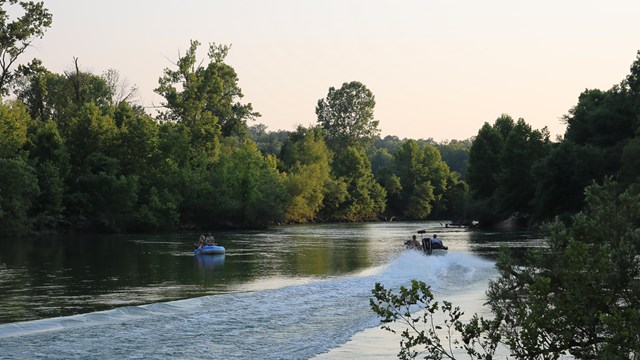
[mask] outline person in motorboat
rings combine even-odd
[[[434,234],[432,239],[431,240],[431,248],[434,249],[442,249],[446,250],[449,248],[445,246],[444,245],[441,239],[437,237],[437,234]]]
[[[405,242],[406,248],[409,249],[420,249],[422,248],[421,244],[417,241],[416,235],[413,235],[411,239]]]

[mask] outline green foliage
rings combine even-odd
[[[504,257],[497,264],[500,274],[499,279],[491,283],[488,293],[492,312],[504,315],[503,330],[509,334],[509,344],[515,357],[524,359],[536,355],[554,359],[564,352],[583,359],[637,358],[640,347],[640,320],[637,310],[640,306],[640,288],[637,283],[640,273],[638,258],[640,251],[640,196],[637,191],[627,190],[618,196],[618,185],[606,180],[604,185],[594,185],[587,188],[585,210],[573,217],[572,227],[568,227],[556,220],[549,228],[549,250],[531,253],[524,266],[516,266],[508,257]]]
[[[515,213],[532,214],[536,205],[535,194],[539,179],[534,176],[534,169],[537,163],[545,157],[549,150],[549,141],[547,129],[533,130],[522,118],[515,122],[509,115],[503,115],[495,121],[493,126],[485,123],[474,140],[469,153],[469,167],[467,177],[472,197],[472,201],[469,211],[474,219],[479,220],[486,225],[490,225]]]
[[[374,119],[375,96],[363,83],[353,81],[348,83],[344,83],[340,89],[330,87],[326,98],[318,100],[316,111],[318,125],[325,131],[325,138],[327,145],[333,152],[337,153],[350,146],[365,149],[371,144],[379,132],[378,127],[379,121]]]
[[[627,185],[634,183],[640,183],[640,138],[634,138],[626,144],[621,155],[621,165],[619,173],[619,177],[622,182]]]
[[[310,130],[299,127],[297,131],[291,135],[287,142],[282,146],[281,159],[286,167],[286,185],[289,195],[290,201],[285,211],[285,217],[287,222],[299,223],[313,221],[318,214],[322,207],[326,190],[325,185],[330,178],[329,152],[318,129]]]
[[[421,146],[414,140],[408,140],[402,144],[394,154],[393,170],[400,183],[398,188],[393,182],[388,183],[395,189],[402,189],[390,195],[390,205],[392,209],[409,218],[416,219],[426,219],[436,207],[441,213],[446,211],[446,200],[445,196],[449,187],[454,185],[457,180],[448,167],[442,160],[439,152],[434,146],[425,144]]]
[[[18,157],[9,159],[5,158],[0,158],[0,233],[20,233],[29,230],[31,220],[28,215],[29,209],[39,190],[36,177],[32,168],[21,158]]]
[[[500,133],[495,129],[489,123],[485,123],[479,131],[472,144],[469,155],[469,165],[467,179],[472,191],[472,195],[474,199],[486,199],[491,198],[497,186],[497,178],[499,169],[498,165],[504,139]]]
[[[487,320],[474,315],[470,321],[466,323],[461,320],[464,314],[459,307],[454,307],[452,303],[443,300],[442,305],[435,301],[430,288],[424,282],[413,280],[410,288],[401,286],[397,294],[377,282],[372,292],[374,298],[369,300],[372,311],[382,318],[383,323],[399,323],[408,327],[401,331],[400,351],[398,355],[398,359],[455,359],[457,355],[465,354],[474,359],[492,359],[499,341],[500,337],[495,326],[496,322]],[[390,325],[383,325],[382,328],[395,334],[396,330]]]
[[[119,124],[119,130],[116,142],[117,156],[120,161],[120,165],[123,173],[128,174],[147,174],[153,170],[148,167],[155,165],[154,161],[158,151],[159,141],[158,128],[157,123],[146,114],[138,112],[127,103],[121,103],[117,109],[116,124]]]
[[[411,289],[401,287],[399,293],[395,294],[376,283],[371,302],[372,310],[381,317],[384,323],[397,321],[409,327],[402,332],[400,358],[408,359],[420,356],[429,359],[455,358],[454,349],[462,349],[471,359],[492,359],[500,343],[517,359],[558,359],[562,356],[570,355],[577,359],[634,359],[640,356],[640,285],[640,192],[637,188],[627,189],[621,193],[618,184],[607,179],[603,185],[592,185],[586,189],[586,208],[573,217],[571,227],[557,220],[548,227],[548,247],[531,251],[526,258],[518,263],[504,249],[496,265],[500,276],[491,282],[487,294],[492,317],[487,320],[474,316],[468,321],[461,321],[459,308],[453,309],[446,301],[443,309],[444,319],[436,323],[433,316],[439,308],[426,284],[414,280]],[[383,328],[395,333],[396,329],[384,324]]]
[[[612,147],[618,143],[633,136],[631,129],[637,129],[640,121],[636,115],[638,110],[633,107],[634,98],[626,91],[618,86],[607,91],[597,90],[585,90],[579,97],[578,104],[570,110],[568,115],[564,118],[567,123],[567,129],[565,135],[565,139],[581,145],[590,144],[602,147]]]
[[[288,200],[288,196],[279,172],[277,171],[275,159],[270,156],[264,157],[252,141],[247,140],[240,147],[229,147],[225,148],[225,154],[216,165],[215,170],[210,174],[212,187],[215,191],[207,201],[213,206],[210,213],[219,221],[246,227],[263,227],[274,222],[284,221],[284,207]]]
[[[436,146],[440,153],[443,161],[447,164],[451,171],[457,172],[460,176],[461,179],[465,179],[468,166],[469,153],[472,142],[471,140],[451,140],[451,141],[438,144]]]
[[[249,136],[257,145],[260,150],[265,154],[271,154],[276,155],[280,154],[283,145],[290,135],[290,131],[281,130],[273,132],[266,132],[267,127],[263,124],[256,124],[248,127]]]
[[[8,93],[8,86],[15,79],[16,73],[10,69],[31,44],[34,39],[43,37],[46,30],[51,26],[52,16],[44,6],[43,2],[24,1],[12,0],[0,0],[0,99]],[[8,8],[14,4],[19,4],[21,11],[20,15],[14,19],[10,19],[8,13]]]
[[[67,149],[55,123],[51,120],[44,122],[35,122],[30,129],[29,139],[27,149],[30,155],[30,161],[35,169],[40,192],[30,212],[34,219],[34,228],[39,229],[49,229],[56,228],[63,219],[65,187],[65,181],[69,173],[69,155]]]
[[[104,78],[87,72],[80,71],[77,58],[75,62],[75,71],[68,71],[63,74],[51,73],[37,60],[26,66],[21,66],[19,70],[21,75],[16,92],[17,97],[24,102],[31,117],[41,121],[53,120],[62,134],[66,136],[72,124],[70,122],[87,103],[91,103],[98,108],[103,115],[107,115],[111,112],[112,90]]]
[[[27,139],[27,126],[30,119],[24,108],[19,102],[10,102],[6,104],[0,104],[0,158],[12,158],[18,156]]]
[[[333,167],[334,175],[346,184],[348,195],[343,203],[341,203],[333,215],[333,220],[344,221],[356,221],[375,220],[384,211],[385,207],[386,191],[375,180],[371,171],[371,165],[365,154],[356,148],[352,147],[348,147],[334,160]]]
[[[601,180],[605,177],[606,155],[602,149],[589,144],[582,146],[569,141],[565,141],[554,147],[547,156],[534,165],[533,175],[537,182],[535,196],[535,218],[540,219],[550,219],[556,216],[571,215],[579,211],[584,204],[584,188],[594,180]]]
[[[161,115],[164,119],[184,122],[191,130],[194,143],[204,147],[207,142],[214,141],[220,131],[223,136],[240,135],[244,136],[246,132],[246,121],[261,116],[257,113],[253,112],[252,105],[239,103],[243,95],[238,83],[238,77],[234,69],[224,62],[230,48],[225,45],[210,44],[207,56],[210,63],[203,66],[197,61],[196,52],[200,44],[198,41],[191,41],[190,47],[184,55],[177,60],[177,70],[165,69],[164,74],[159,80],[159,87],[154,90],[166,99],[164,105],[169,109]]]
[[[520,118],[511,129],[505,140],[500,156],[500,171],[497,178],[498,187],[494,193],[498,200],[500,212],[506,215],[516,212],[532,213],[531,205],[536,187],[536,179],[533,175],[532,170],[533,164],[546,155],[545,145],[548,141],[540,131],[535,131]]]

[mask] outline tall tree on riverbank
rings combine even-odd
[[[191,129],[194,143],[202,146],[207,142],[213,142],[219,131],[224,136],[238,135],[245,136],[247,132],[247,126],[246,121],[258,117],[260,113],[254,112],[251,104],[241,104],[243,94],[238,84],[238,77],[234,69],[225,62],[230,46],[210,43],[207,57],[209,62],[204,67],[197,60],[197,50],[200,45],[199,41],[192,41],[185,55],[180,57],[176,63],[177,69],[173,70],[166,68],[155,91],[166,99],[163,105],[168,109],[160,114],[163,119],[183,122]]]
[[[285,212],[287,222],[300,223],[314,221],[322,208],[327,190],[326,186],[331,179],[330,154],[322,137],[320,128],[306,129],[300,126],[297,131],[291,134],[288,140],[283,144],[280,156],[285,168],[285,183],[290,196],[290,200]]]
[[[499,220],[503,219],[516,212],[530,215],[534,208],[534,195],[538,181],[533,172],[536,163],[545,157],[549,150],[549,138],[547,130],[534,130],[522,119],[515,121],[508,115],[501,115],[493,125],[485,123],[474,140],[469,153],[469,166],[467,178],[471,191],[472,199],[470,210],[473,217],[486,225],[490,225]]]
[[[316,111],[318,125],[325,131],[325,140],[330,149],[335,153],[352,146],[362,149],[366,149],[379,133],[378,125],[379,121],[374,119],[375,98],[372,92],[363,84],[356,81],[345,83],[338,89],[330,87],[326,98],[318,100]]]
[[[608,90],[589,89],[580,94],[577,103],[563,119],[568,123],[564,140],[557,146],[536,166],[535,175],[539,182],[535,197],[536,218],[541,219],[549,219],[559,215],[569,216],[579,210],[584,204],[584,188],[592,181],[601,181],[608,176],[617,176],[626,186],[637,182],[637,145],[640,132],[640,51],[630,69],[630,74],[622,81]]]
[[[37,180],[33,169],[27,162],[27,153],[22,150],[27,140],[27,132],[30,119],[23,105],[17,101],[12,101],[5,104],[0,103],[0,233],[23,232],[30,227],[31,220],[29,216],[29,210],[39,191]]]
[[[330,219],[344,221],[358,221],[375,219],[384,211],[386,204],[386,190],[374,180],[370,162],[366,155],[366,150],[373,142],[378,133],[378,121],[374,119],[375,96],[364,84],[356,81],[343,84],[338,90],[331,86],[326,97],[317,101],[316,112],[318,125],[324,132],[324,137],[327,145],[332,152],[332,174],[335,180],[333,184],[340,188],[346,187],[348,194],[342,203],[335,203],[331,200],[329,206],[325,206],[324,213]],[[329,199],[336,200],[339,198],[335,197]]]
[[[365,153],[356,147],[350,146],[343,150],[342,154],[333,163],[333,171],[338,182],[346,185],[347,195],[343,202],[337,204],[337,208],[330,212],[329,220],[346,221],[365,221],[376,220],[380,214],[384,212],[386,205],[386,192],[384,188],[376,182],[371,170],[371,165]]]
[[[10,69],[36,38],[42,38],[46,30],[51,26],[52,16],[44,6],[43,2],[24,1],[12,0],[0,0],[0,99],[8,93],[8,85],[12,82],[15,77],[15,71]],[[11,21],[8,14],[8,7],[19,4],[21,8],[21,15]]]

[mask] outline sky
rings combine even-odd
[[[202,42],[200,58],[205,58],[208,43],[232,45],[226,62],[237,71],[245,103],[250,103],[262,116],[255,122],[266,125],[268,131],[293,130],[299,125],[310,126],[316,123],[315,106],[331,87],[339,88],[344,82],[359,81],[372,91],[376,98],[375,116],[383,137],[389,135],[412,139],[461,140],[474,136],[485,122],[493,123],[502,113],[523,119],[535,129],[548,128],[553,138],[564,133],[566,127],[562,120],[585,89],[608,89],[626,77],[640,47],[639,0],[537,0],[409,0],[405,1],[359,0],[108,0],[43,0],[53,16],[53,24],[42,39],[36,40],[23,59],[39,58],[50,71],[60,73],[73,69],[73,57],[77,58],[81,70],[100,74],[109,69],[116,69],[122,78],[139,88],[138,102],[146,107],[161,106],[163,99],[153,92],[165,68],[172,68],[179,55],[184,54],[192,39]]]

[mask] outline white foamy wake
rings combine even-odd
[[[172,358],[206,359],[215,358],[236,359],[259,358],[265,359],[300,358],[307,359],[344,344],[356,333],[377,326],[379,321],[368,306],[374,284],[379,282],[392,289],[409,284],[412,279],[426,281],[437,296],[460,295],[469,290],[485,287],[489,278],[495,275],[492,263],[465,252],[451,252],[444,256],[426,256],[414,251],[406,251],[389,261],[387,265],[347,276],[321,279],[295,279],[290,282],[268,278],[266,290],[238,292],[142,306],[126,307],[113,310],[59,318],[0,325],[0,357],[23,359],[38,357],[46,359],[125,358],[165,359]],[[261,288],[257,282],[248,289]]]

